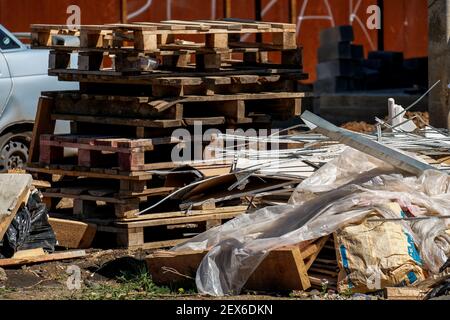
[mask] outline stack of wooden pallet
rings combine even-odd
[[[198,179],[200,172],[205,178],[230,172],[230,163],[226,161],[187,163],[174,163],[171,158],[172,150],[180,144],[180,139],[173,135],[175,129],[183,128],[192,133],[194,124],[201,123],[204,129],[271,128],[274,121],[291,119],[301,113],[301,101],[305,94],[296,92],[298,80],[306,78],[301,63],[301,51],[296,44],[295,26],[290,24],[237,21],[166,21],[159,23],[144,23],[121,25],[83,26],[78,28],[50,25],[32,25],[33,47],[51,49],[49,74],[57,76],[61,81],[76,81],[80,83],[80,91],[48,92],[43,94],[38,109],[28,170],[54,182],[51,187],[43,190],[48,201],[54,211],[60,199],[74,199],[69,218],[84,220],[98,225],[98,231],[114,233],[120,246],[150,248],[173,245],[178,242],[176,234],[196,233],[243,213],[247,207],[239,206],[218,207],[202,205],[187,212],[178,212],[170,201],[145,215],[136,216],[144,208],[176,190]],[[71,134],[55,135],[55,124],[57,120],[71,121]],[[59,41],[67,36],[79,38],[79,46],[65,46]],[[244,38],[262,38],[268,43],[252,40],[244,43]],[[68,158],[63,155],[75,150],[78,155]],[[193,144],[193,140],[183,141],[182,145]],[[78,56],[78,66],[74,67],[74,58]]]

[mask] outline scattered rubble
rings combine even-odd
[[[178,42],[166,44],[131,25],[96,27],[89,31],[99,42],[88,41],[77,70],[68,68],[69,52],[80,48],[62,47],[48,40],[64,26],[33,25],[34,46],[51,48],[50,72],[65,81],[77,81],[83,84],[78,92],[45,92],[40,99],[28,170],[37,179],[32,187],[32,176],[19,173],[0,175],[0,281],[14,282],[15,277],[22,277],[21,290],[36,289],[45,281],[73,299],[115,299],[193,296],[201,299],[207,296],[222,297],[250,293],[274,293],[299,299],[332,300],[427,299],[449,294],[448,261],[450,254],[450,139],[448,132],[430,127],[428,113],[410,113],[390,100],[390,116],[384,120],[375,118],[376,125],[354,121],[339,128],[307,110],[300,116],[304,123],[277,133],[269,131],[277,121],[289,120],[301,114],[301,100],[309,93],[297,92],[298,81],[305,78],[300,62],[301,56],[295,41],[295,25],[234,21],[192,23],[179,21],[176,28],[168,30],[164,23],[153,26],[156,32],[181,36],[185,30],[205,37],[205,43]],[[232,38],[215,32],[224,28],[232,34],[274,33],[270,51],[279,51],[282,62],[272,63],[259,51],[264,44],[258,43],[252,52],[246,43],[227,43]],[[229,130],[247,124],[268,134],[246,135],[236,131],[216,132],[206,141],[198,141],[194,127],[200,120],[207,127],[219,126]],[[340,86],[328,73],[346,66],[329,61],[335,53],[322,47],[319,88]],[[351,27],[339,28],[322,35],[346,41],[345,50],[362,58],[361,46],[352,45]],[[102,60],[111,45],[123,44],[124,38],[131,47],[117,55],[112,68],[105,69]],[[72,134],[55,134],[54,120],[72,121]],[[151,59],[139,56],[145,50],[162,59],[151,67],[142,63]],[[370,60],[404,60],[396,55],[376,52]],[[171,136],[173,130],[195,131],[190,138]],[[173,160],[173,150],[190,154],[189,159]],[[168,47],[173,50],[184,48],[181,56],[163,54]],[[66,276],[77,272],[78,282],[69,284]],[[235,51],[244,52],[241,62],[230,55]],[[191,158],[191,148],[201,154],[202,160]],[[130,90],[141,95],[145,92],[146,97],[128,95]],[[76,150],[76,155],[65,157],[70,150]],[[91,247],[108,249],[104,251],[92,251]]]

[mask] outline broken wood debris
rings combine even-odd
[[[78,250],[76,251],[72,251],[62,252],[50,254],[42,254],[40,251],[37,255],[36,253],[30,254],[23,253],[23,257],[14,258],[6,259],[0,259],[0,267],[4,268],[11,267],[17,267],[25,265],[30,265],[40,263],[50,262],[55,261],[68,260],[81,258],[86,256],[86,252],[83,250]]]

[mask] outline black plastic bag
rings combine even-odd
[[[51,226],[48,221],[48,211],[45,204],[41,200],[40,194],[38,191],[34,191],[29,198],[26,206],[21,209],[16,215],[5,234],[2,245],[0,249],[0,258],[2,256],[8,258],[12,257],[17,251],[41,248],[50,253],[54,252],[57,242],[56,237]]]
[[[426,299],[434,299],[442,296],[446,296],[450,295],[450,279],[445,279],[447,280],[442,281],[434,287],[432,291],[427,295]]]

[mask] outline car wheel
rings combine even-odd
[[[8,133],[0,137],[0,172],[4,172],[9,170],[20,169],[24,169],[28,160],[28,156],[29,148],[32,136],[32,132],[22,132],[20,133]]]

